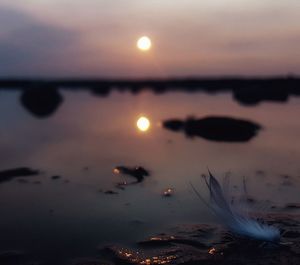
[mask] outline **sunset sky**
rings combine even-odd
[[[15,0],[0,0],[0,77],[7,77],[160,77],[242,75],[271,75],[300,74],[300,0],[145,0]],[[150,36],[153,47],[148,51],[144,52],[137,49],[136,42],[143,35]]]

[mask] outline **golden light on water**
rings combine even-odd
[[[147,131],[148,129],[149,131],[150,126],[150,122],[148,118],[144,116],[143,116],[138,119],[136,124],[139,130],[143,132]]]
[[[173,189],[169,188],[167,188],[167,189],[163,191],[163,196],[168,197],[172,196],[173,194]]]
[[[213,246],[211,249],[209,249],[208,253],[212,255],[216,254],[216,250]]]
[[[131,264],[150,265],[161,265],[175,263],[173,262],[179,258],[175,255],[169,255],[149,256],[144,256],[142,253],[125,249],[121,249],[116,252],[116,253],[120,259]]]
[[[114,168],[113,171],[114,174],[120,174],[120,170],[118,168]]]
[[[142,36],[144,37],[140,37],[137,42],[137,46],[139,50],[140,49],[142,51],[147,51],[151,48],[152,44],[150,38],[146,36]]]

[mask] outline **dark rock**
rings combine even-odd
[[[13,179],[14,178],[18,177],[22,177],[38,175],[39,173],[39,171],[38,170],[34,170],[26,167],[21,167],[19,168],[11,169],[0,171],[0,182],[9,181]]]
[[[57,175],[55,175],[51,177],[51,179],[56,180],[61,178],[61,176]]]
[[[115,173],[119,174],[123,174],[128,175],[133,177],[138,181],[136,182],[141,182],[143,181],[145,176],[149,176],[150,174],[145,168],[141,167],[134,167],[132,168],[124,166],[117,166],[114,170]]]
[[[289,203],[287,204],[286,204],[285,208],[288,209],[300,209],[300,204],[298,203]]]
[[[104,192],[104,194],[113,195],[115,195],[119,193],[117,192],[112,190],[108,190]]]
[[[187,137],[193,137],[197,136],[209,140],[213,141],[232,142],[244,142],[248,141],[255,136],[261,127],[261,126],[255,123],[246,120],[227,117],[217,116],[213,116],[200,119],[189,118],[185,121],[174,119],[168,120],[163,122],[163,126],[167,129],[178,132],[181,131],[185,133]]]

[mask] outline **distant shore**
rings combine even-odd
[[[205,92],[209,93],[226,92],[230,92],[235,100],[244,105],[254,105],[264,101],[287,102],[290,96],[300,96],[300,77],[285,76],[287,77],[274,77],[264,78],[258,77],[254,78],[235,77],[213,78],[190,78],[156,79],[85,79],[81,78],[57,79],[34,79],[26,78],[22,79],[18,78],[12,79],[0,79],[0,89],[9,90],[14,89],[27,91],[31,94],[37,94],[40,89],[44,91],[57,91],[58,89],[81,90],[89,90],[95,95],[105,97],[115,90],[120,91],[128,91],[134,94],[147,90],[157,94],[173,91],[192,92]]]
[[[187,89],[192,90],[209,90],[213,91],[224,90],[230,90],[241,87],[256,87],[261,86],[265,88],[274,88],[285,87],[285,89],[289,89],[300,90],[300,77],[296,76],[286,77],[278,77],[273,77],[232,77],[188,78],[175,78],[161,79],[157,78],[141,79],[125,79],[79,78],[0,78],[0,88],[20,88],[45,86],[74,88],[93,87],[104,87],[108,88],[111,87],[134,88],[136,89],[147,86],[160,90],[175,88],[185,90]]]

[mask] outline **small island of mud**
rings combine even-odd
[[[164,128],[177,132],[182,132],[188,137],[200,137],[211,141],[226,142],[246,142],[250,140],[257,135],[258,132],[262,127],[258,124],[247,120],[220,116],[211,116],[199,119],[191,118],[187,118],[186,120],[174,119],[167,120],[163,122]]]

